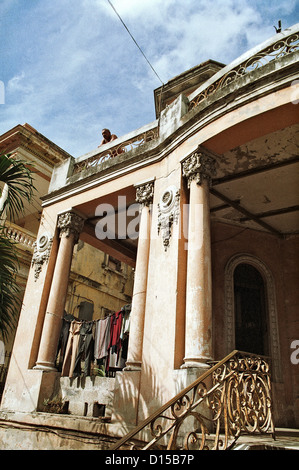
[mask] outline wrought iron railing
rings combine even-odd
[[[110,159],[118,156],[124,153],[126,153],[135,148],[139,148],[141,146],[158,138],[158,126],[150,129],[145,130],[130,138],[122,141],[118,138],[116,143],[108,148],[102,151],[99,148],[99,152],[74,164],[73,175],[79,173],[84,170],[94,167]]]
[[[260,51],[256,48],[250,51],[235,61],[230,65],[224,68],[212,77],[208,84],[202,86],[189,97],[190,101],[189,108],[191,109],[197,106],[203,101],[217,91],[223,88],[243,76],[269,63],[298,50],[299,44],[299,37],[298,24],[293,27],[277,35],[277,40],[268,41],[262,44]]]
[[[215,364],[191,384],[139,425],[135,429],[119,440],[112,446],[111,450],[121,449],[140,450],[158,449],[173,450],[225,450],[231,448],[241,434],[272,433],[274,438],[274,427],[272,413],[271,387],[269,365],[265,357],[255,355],[234,350],[231,354]],[[150,436],[145,443],[146,434]]]

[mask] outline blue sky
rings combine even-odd
[[[153,90],[162,84],[137,48],[107,0],[0,0],[0,78],[5,90],[4,104],[0,104],[0,135],[16,125],[27,122],[48,138],[75,157],[79,156],[95,149],[101,141],[101,129],[106,126],[119,137],[155,120]],[[206,60],[211,59],[227,64],[248,50],[275,34],[274,26],[281,20],[283,29],[291,26],[299,21],[298,1],[291,0],[110,0],[163,82]]]

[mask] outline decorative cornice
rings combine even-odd
[[[40,160],[46,163],[52,167],[65,161],[72,156],[62,149],[56,144],[38,132],[38,131],[28,124],[18,125],[8,131],[0,136],[0,147],[2,153],[11,153],[17,151],[18,148],[22,148],[35,156]]]
[[[75,245],[78,241],[79,237],[84,225],[84,218],[73,211],[69,211],[59,215],[58,217],[58,221],[57,225],[60,231],[60,238],[63,234],[68,238],[72,233],[74,236],[74,241]]]
[[[192,181],[195,180],[198,185],[202,184],[204,180],[207,180],[209,185],[211,184],[212,177],[216,175],[216,161],[210,153],[201,147],[199,147],[196,151],[188,157],[182,162],[182,172],[183,176],[188,180],[188,189]]]
[[[154,184],[155,183],[151,182],[150,183],[146,183],[138,186],[136,186],[136,202],[142,205],[143,206],[149,206],[151,205],[153,201],[154,191]]]

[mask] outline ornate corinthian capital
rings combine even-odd
[[[154,191],[154,184],[155,183],[151,182],[138,186],[136,186],[136,202],[141,204],[145,206],[149,206],[153,201]]]
[[[63,234],[64,235],[69,238],[70,234],[74,234],[74,241],[75,245],[78,242],[79,236],[83,228],[84,224],[84,219],[76,213],[71,211],[67,212],[59,215],[58,220],[58,227],[60,230],[60,238]]]
[[[185,159],[182,163],[182,172],[183,176],[187,178],[189,188],[191,183],[194,179],[200,186],[202,184],[203,180],[207,180],[210,185],[212,177],[216,175],[216,160],[205,150],[199,147],[198,150]]]

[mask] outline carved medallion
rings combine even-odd
[[[179,215],[179,204],[180,194],[178,189],[174,186],[169,186],[164,192],[158,205],[158,234],[162,233],[163,244],[166,252],[169,245],[170,240],[171,236],[171,230],[173,223],[177,223]]]
[[[53,238],[48,232],[44,232],[38,239],[34,244],[34,252],[32,260],[32,267],[35,266],[35,281],[38,279],[44,263],[48,262],[52,246]]]

